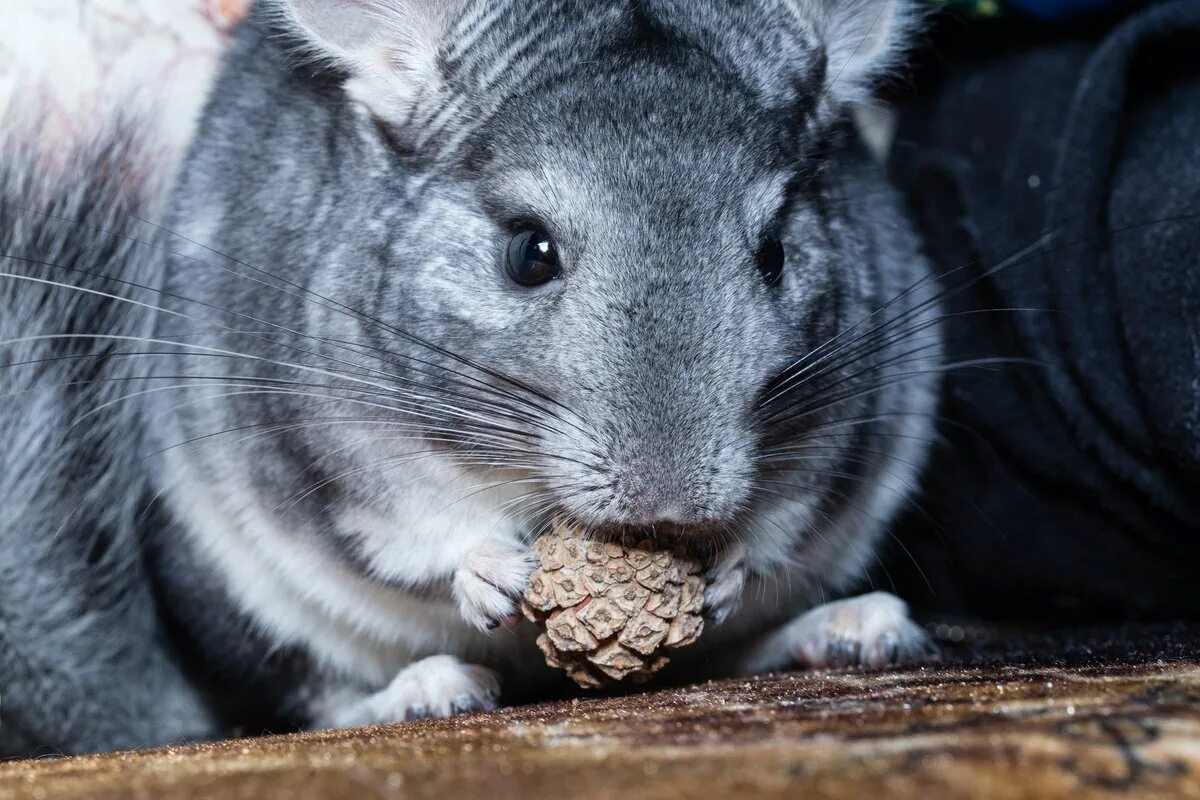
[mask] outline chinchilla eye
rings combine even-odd
[[[768,285],[773,286],[777,284],[782,276],[786,258],[785,250],[778,236],[773,232],[767,234],[763,239],[756,257],[758,269]]]
[[[528,228],[517,233],[510,241],[507,253],[507,271],[511,279],[520,286],[531,287],[542,285],[561,276],[561,268],[557,247],[551,237],[542,230],[535,228]]]

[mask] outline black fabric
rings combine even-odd
[[[1100,34],[1061,30],[1038,44],[983,32],[935,38],[933,66],[916,76],[917,94],[907,99],[893,153],[893,172],[910,200],[929,253],[948,291],[950,362],[1005,356],[1037,363],[952,371],[944,390],[942,433],[919,505],[902,524],[887,575],[919,609],[1029,620],[1185,617],[1200,612],[1200,1],[1175,1],[1139,12]]]

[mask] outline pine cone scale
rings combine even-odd
[[[550,666],[563,669],[581,686],[592,689],[623,679],[645,680],[668,663],[667,650],[693,644],[704,630],[701,615],[705,583],[698,561],[674,552],[654,548],[648,540],[629,546],[586,539],[579,531],[557,522],[551,532],[539,538],[532,549],[539,563],[524,593],[523,613],[545,630],[536,640]]]

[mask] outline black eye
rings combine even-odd
[[[519,232],[510,239],[507,254],[507,271],[511,279],[519,285],[529,287],[541,285],[558,278],[561,274],[561,267],[555,242],[543,231],[532,227]]]
[[[776,233],[768,233],[764,238],[756,256],[757,266],[767,284],[774,287],[781,279],[786,259],[784,248]]]

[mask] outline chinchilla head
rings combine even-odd
[[[760,455],[778,433],[770,403],[789,367],[872,307],[880,280],[836,154],[844,147],[845,109],[892,61],[912,13],[903,0],[277,0],[259,11],[257,33],[243,36],[209,111],[182,190],[181,214],[193,236],[300,288],[281,291],[227,272],[189,271],[184,286],[235,314],[226,324],[255,330],[254,318],[286,327],[266,337],[294,348],[270,350],[272,360],[317,362],[358,406],[341,415],[402,420],[466,469],[510,468],[536,483],[543,504],[600,527],[661,524],[698,531],[722,527],[778,494],[763,487]],[[349,446],[347,429],[330,426],[284,433],[306,457],[344,459],[332,473],[356,472],[354,480],[406,480],[397,469],[367,479],[385,437]],[[300,416],[314,399],[267,394],[237,400],[250,423]],[[240,335],[238,348],[267,347]]]

